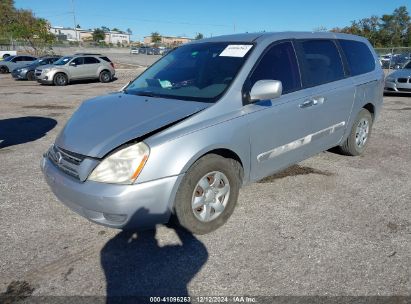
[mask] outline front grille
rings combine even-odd
[[[60,169],[67,174],[79,180],[78,167],[81,163],[84,160],[85,156],[65,150],[54,145],[48,150],[48,158]]]
[[[408,82],[408,78],[398,78],[397,81],[399,83],[407,83]]]

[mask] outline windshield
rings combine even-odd
[[[126,88],[125,93],[138,95],[179,99],[206,102],[215,102],[225,91],[234,79],[248,56],[253,45],[251,44],[225,43],[201,43],[182,46],[171,52],[157,62],[134,81]]]
[[[70,61],[73,57],[69,56],[66,56],[61,58],[55,62],[54,61],[54,65],[64,65]]]
[[[9,61],[13,59],[13,58],[17,56],[9,56],[5,58],[4,57],[3,61]]]

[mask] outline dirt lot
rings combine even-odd
[[[386,97],[382,115],[375,125],[368,150],[363,157],[346,157],[330,152],[325,152],[299,164],[284,172],[248,186],[241,190],[238,206],[229,222],[216,232],[203,236],[195,236],[160,225],[156,231],[132,234],[95,225],[68,210],[55,199],[43,179],[39,165],[42,153],[47,149],[72,113],[83,100],[119,89],[139,71],[120,70],[116,81],[108,84],[95,83],[80,83],[63,87],[41,86],[36,83],[13,81],[9,75],[0,75],[0,139],[6,147],[0,148],[0,294],[31,295],[124,295],[132,294],[199,295],[411,295],[411,110],[411,98],[402,96]]]

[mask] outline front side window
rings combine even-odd
[[[84,58],[82,57],[78,57],[76,58],[71,62],[74,63],[77,65],[82,65],[84,62]]]
[[[222,95],[232,82],[242,66],[251,52],[253,45],[242,43],[214,42],[216,43],[202,43],[186,45],[179,48],[164,57],[147,70],[126,88],[125,93],[140,95],[151,96],[206,102],[216,102],[218,98]]]
[[[302,63],[303,71],[303,83],[305,87],[311,87],[343,79],[345,75],[340,55],[336,46],[332,40],[305,40],[299,42],[301,53],[300,59]]]
[[[273,46],[265,53],[252,73],[250,77],[250,89],[258,80],[278,80],[282,82],[283,90],[283,94],[289,93],[297,90],[301,88],[300,74],[296,57],[293,46],[291,42],[283,42]]]
[[[370,72],[374,70],[375,66],[375,60],[370,50],[367,45],[363,43],[358,41],[346,40],[339,40],[342,49],[346,57],[349,67],[351,75],[354,76]]]

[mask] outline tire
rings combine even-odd
[[[66,74],[62,73],[58,73],[54,76],[53,81],[56,86],[64,86],[68,84],[68,79]]]
[[[27,80],[32,81],[34,81],[36,79],[35,76],[34,71],[29,71],[26,76],[27,78]]]
[[[195,234],[206,234],[215,230],[224,224],[232,214],[236,205],[242,180],[242,167],[237,161],[214,154],[208,154],[195,162],[190,168],[184,177],[177,192],[174,206],[175,208],[175,214],[180,225]],[[193,202],[203,200],[203,204],[195,209],[193,206]],[[207,186],[201,187],[200,183]]]
[[[7,66],[0,66],[0,73],[2,74],[9,73],[9,70]]]
[[[111,73],[108,71],[102,71],[99,76],[99,81],[103,83],[107,83],[111,81]]]
[[[343,144],[339,147],[341,152],[346,155],[351,156],[357,156],[363,154],[367,146],[370,139],[373,121],[372,115],[369,111],[365,109],[361,109],[356,118],[353,124],[352,128],[348,137]],[[369,131],[365,131],[366,128]]]

